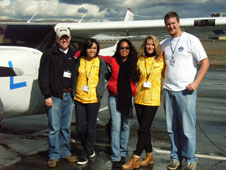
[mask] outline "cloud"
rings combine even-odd
[[[125,16],[127,8],[131,8],[133,13],[135,13],[135,19],[162,19],[167,11],[174,11],[178,12],[181,17],[203,17],[210,16],[214,12],[225,12],[226,7],[225,0],[189,0],[191,1],[183,0],[178,1],[172,0],[136,0],[138,1],[130,0],[75,0],[0,0],[0,18],[4,18],[29,19],[37,12],[37,16],[33,19],[46,19],[44,18],[53,19],[51,18],[60,19],[73,19],[77,20],[81,19],[84,14],[86,14],[85,21],[99,21],[118,20],[122,20]]]
[[[0,8],[4,8],[10,5],[11,1],[10,3],[10,0],[1,0],[0,3]]]
[[[100,19],[104,19],[105,15],[109,14],[108,13],[106,8],[101,10],[99,6],[91,4],[71,4],[61,3],[60,4],[58,0],[16,0],[12,1],[8,0],[3,0],[5,1],[1,1],[0,10],[0,15],[2,19],[3,17],[4,16],[10,18],[29,18],[35,14],[37,11],[37,15],[36,18],[77,18],[77,19],[81,18],[84,14],[85,13],[87,13],[87,17],[91,18],[91,17],[95,18],[96,17]]]

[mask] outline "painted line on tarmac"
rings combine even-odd
[[[222,160],[226,160],[226,157],[217,156],[211,155],[197,154],[195,155],[199,158],[209,159]],[[154,149],[155,152],[160,153],[166,154],[170,154],[170,151],[157,149]]]
[[[217,156],[211,155],[197,154],[195,155],[199,158],[208,159],[220,160],[224,160],[225,162],[226,158],[226,157]],[[154,150],[154,152],[161,154],[170,154],[170,151],[166,150],[164,150],[153,148]],[[100,143],[96,142],[95,145],[98,146],[107,147],[105,146],[110,147],[112,146],[109,144],[104,143]],[[71,139],[72,144],[73,143],[77,143],[77,144],[81,142],[74,140],[76,139]],[[129,150],[131,150],[133,149],[128,146]]]
[[[199,158],[209,159],[222,160],[226,160],[226,157],[217,156],[211,155],[197,154],[195,155]],[[154,149],[155,152],[160,153],[166,154],[170,154],[170,151],[157,149]],[[108,107],[107,106],[102,108],[98,111],[100,112],[104,111],[108,109]],[[102,146],[107,144],[97,144],[96,142],[96,144]],[[76,143],[74,139],[73,142],[75,142]]]
[[[100,112],[104,111],[108,109],[107,105],[106,107],[104,107],[100,109],[99,108],[99,112]]]

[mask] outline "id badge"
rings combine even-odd
[[[170,65],[173,66],[174,66],[175,62],[175,60],[170,60]]]
[[[71,72],[67,71],[64,71],[63,77],[67,78],[71,78]]]
[[[83,91],[88,92],[89,92],[89,86],[84,86],[83,89]]]
[[[146,83],[145,81],[143,86],[146,88],[151,88],[151,82],[147,81]]]

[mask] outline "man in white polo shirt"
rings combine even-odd
[[[185,170],[196,170],[197,160],[195,155],[196,149],[196,107],[197,89],[205,75],[209,67],[209,61],[205,51],[199,39],[191,34],[182,31],[180,27],[179,15],[175,12],[168,12],[164,18],[165,26],[170,36],[169,38],[163,41],[161,45],[164,53],[166,64],[164,87],[164,105],[166,116],[166,124],[171,143],[171,160],[167,167],[168,169],[173,170],[177,169],[181,164],[182,160],[186,161],[186,165]],[[197,71],[198,63],[202,63],[199,72]]]

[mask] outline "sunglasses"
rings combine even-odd
[[[63,39],[68,40],[69,38],[69,37],[65,35],[66,36],[63,36],[59,39],[61,40],[65,40]]]
[[[129,47],[121,47],[118,49],[123,50],[129,50],[131,48]]]

